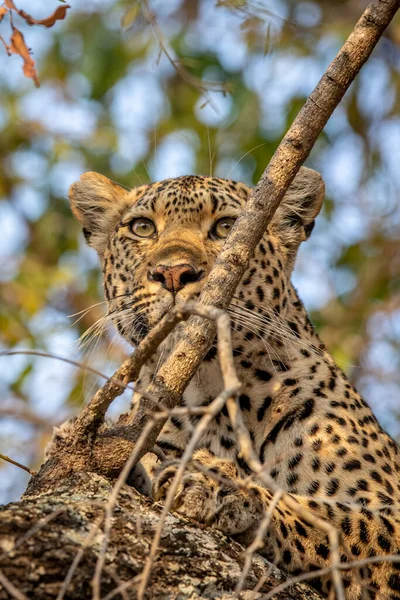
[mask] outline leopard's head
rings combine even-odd
[[[102,265],[104,286],[109,311],[122,336],[136,345],[173,305],[196,298],[200,293],[206,278],[235,221],[242,211],[252,190],[244,184],[212,177],[185,176],[126,190],[100,174],[88,172],[71,186],[69,197],[74,214],[82,226],[86,240],[98,253]],[[265,305],[279,312],[285,309],[285,290],[300,242],[308,237],[321,206],[324,190],[322,178],[317,172],[303,167],[293,182],[257,248],[248,268],[237,289],[234,302],[248,306]]]

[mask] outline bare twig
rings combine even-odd
[[[193,314],[213,320],[217,322],[218,350],[224,386],[224,390],[219,395],[208,407],[207,411],[200,420],[180,460],[179,465],[169,488],[161,516],[155,534],[149,556],[146,562],[138,592],[138,600],[142,600],[161,538],[163,526],[167,515],[172,506],[176,490],[183,476],[186,467],[191,458],[196,446],[212,420],[222,409],[229,399],[235,400],[240,389],[240,383],[237,377],[234,365],[231,337],[230,319],[227,313],[213,307],[194,305],[183,308],[185,314]]]
[[[106,552],[112,525],[113,511],[118,496],[130,472],[136,461],[137,456],[145,442],[148,435],[154,425],[155,421],[149,421],[124,467],[119,476],[108,499],[105,511],[105,519],[104,538],[101,550],[99,554],[92,583],[93,591],[93,600],[100,600],[101,594],[101,575],[104,565]]]
[[[103,373],[81,362],[57,355],[53,353],[35,350],[9,350],[5,351],[0,351],[0,356],[27,355],[35,356],[54,359],[76,367],[83,370],[91,373],[107,381],[111,381],[111,377],[109,377]],[[130,389],[134,390],[133,386],[130,386],[125,382],[114,377],[115,373],[113,376],[113,381],[114,385],[119,386],[122,390],[121,394],[126,389]]]
[[[17,540],[12,548],[4,552],[0,556],[0,561],[7,557],[10,553],[14,551],[21,546],[29,539],[35,535],[44,527],[51,521],[67,511],[67,507],[63,507],[54,511],[36,523],[22,536]]]
[[[145,590],[160,541],[165,520],[172,506],[176,490],[183,476],[186,467],[192,456],[197,444],[206,430],[212,419],[219,413],[226,403],[227,399],[238,392],[239,387],[236,388],[226,389],[208,406],[208,413],[203,416],[199,422],[187,447],[179,462],[179,466],[174,476],[174,478],[168,490],[163,509],[155,534],[149,556],[146,562],[138,592],[138,600],[143,600]]]
[[[148,0],[141,0],[142,12],[145,20],[153,33],[155,38],[159,45],[160,53],[164,54],[167,59],[180,77],[184,81],[196,89],[201,93],[206,95],[210,91],[215,91],[225,93],[229,90],[229,85],[223,82],[203,81],[189,72],[178,60],[173,57],[172,52],[168,47],[161,29],[158,24],[156,16],[149,6]],[[209,98],[208,101],[212,106],[212,104]]]
[[[115,568],[112,568],[108,567],[107,572],[116,584],[117,587],[112,591],[118,590],[118,592],[123,600],[130,600],[129,596],[127,592],[127,589],[129,589],[129,586],[125,586],[125,582],[122,581],[115,571]]]
[[[7,456],[0,453],[0,459],[1,459],[14,465],[27,472],[31,475],[35,475],[37,473],[24,465]]]
[[[56,600],[63,600],[63,599],[72,580],[74,574],[83,556],[86,549],[91,543],[99,529],[104,518],[104,514],[101,514],[92,525],[92,526],[86,538],[84,543],[77,553],[69,569],[56,598]]]
[[[162,342],[174,328],[178,322],[184,318],[181,312],[181,308],[177,305],[167,314],[163,318],[150,332],[139,346],[135,350],[131,355],[113,375],[105,386],[99,390],[80,414],[75,425],[75,435],[79,438],[84,438],[90,433],[96,433],[103,422],[106,411],[113,400],[123,392],[124,386],[127,387],[128,383],[137,379],[141,368],[152,356]],[[149,394],[143,399],[147,410],[148,404]]]
[[[18,600],[27,600],[27,596],[17,589],[14,585],[4,574],[0,569],[0,583],[13,599]]]
[[[312,511],[298,503],[293,496],[285,492],[282,495],[282,500],[290,510],[294,512],[310,525],[322,531],[328,536],[331,552],[331,564],[330,571],[332,575],[337,600],[345,600],[345,594],[343,584],[339,570],[341,562],[339,547],[339,534],[336,528],[328,522],[316,516]],[[227,402],[227,408],[230,419],[238,440],[242,454],[252,470],[257,476],[272,493],[277,494],[281,493],[282,489],[277,485],[272,477],[265,472],[265,468],[260,461],[254,450],[249,433],[243,419],[239,405],[236,399],[230,398]]]
[[[279,593],[291,586],[298,583],[304,582],[310,579],[318,578],[328,574],[332,571],[332,566],[327,567],[311,571],[312,572],[302,573],[298,576],[290,577],[288,580],[277,586],[263,597],[263,600],[269,600]],[[385,555],[369,557],[361,560],[340,563],[337,567],[339,571],[346,571],[372,564],[388,562],[395,563],[400,563],[400,554],[396,555]]]
[[[251,567],[252,559],[255,552],[264,546],[265,536],[271,522],[274,510],[281,499],[283,495],[283,490],[278,490],[274,495],[268,508],[268,509],[261,522],[256,533],[255,538],[249,547],[245,550],[245,561],[240,579],[239,580],[236,589],[236,593],[239,595],[242,590],[246,578]]]
[[[199,301],[203,304],[224,308],[228,306],[238,283],[248,265],[248,261],[291,182],[302,164],[309,154],[320,132],[370,54],[399,7],[399,0],[373,0],[369,5],[342,48],[317,85],[280,144],[249,200],[244,211],[236,223],[205,284]],[[160,369],[147,391],[156,401],[161,400],[169,409],[176,405],[214,339],[215,329],[214,324],[192,317],[184,329],[181,337],[174,350]],[[146,422],[143,411],[138,411],[132,426],[132,442],[139,437]],[[143,454],[153,446],[164,424],[160,421],[153,429],[146,445],[142,449]]]
[[[106,596],[101,599],[103,600],[110,600],[119,594],[121,594],[132,586],[140,582],[142,575],[138,575],[122,583],[117,587],[106,595]]]

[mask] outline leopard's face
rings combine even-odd
[[[82,224],[87,241],[97,249],[101,260],[108,311],[123,337],[136,345],[172,306],[198,297],[206,279],[235,221],[242,212],[251,191],[245,184],[211,177],[187,176],[145,186],[126,192],[102,176],[89,172],[71,187],[70,197],[73,210]],[[279,313],[285,309],[287,285],[297,245],[305,238],[316,211],[316,196],[320,197],[321,180],[318,174],[305,168],[300,181],[295,180],[291,200],[290,189],[287,196],[291,206],[278,213],[258,245],[250,264],[237,289],[233,302],[234,306],[253,309],[258,305],[268,306]],[[317,175],[319,187],[315,185]]]
[[[162,317],[175,304],[183,303],[198,296],[219,252],[235,221],[242,211],[250,190],[241,184],[213,178],[183,177],[148,186],[142,189],[140,194],[126,211],[110,236],[102,261],[105,291],[110,312],[116,311],[115,321],[121,334],[132,343],[137,343]]]

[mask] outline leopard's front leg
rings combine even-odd
[[[239,475],[236,465],[231,461],[217,458],[205,449],[194,452],[193,461],[188,467],[182,479],[179,483],[171,508],[178,513],[202,523],[215,527],[229,535],[245,534],[249,540],[261,521],[266,500],[262,496],[266,495],[270,499],[271,495],[268,491],[251,484],[247,484]],[[156,474],[153,484],[153,497],[157,500],[165,500],[173,478],[179,466],[179,459],[161,466]]]
[[[217,459],[204,449],[194,453],[194,462],[188,468],[176,491],[172,509],[185,516],[220,530],[225,534],[233,536],[247,547],[254,539],[257,531],[273,500],[273,495],[266,489],[241,479],[235,465],[230,461]],[[335,527],[340,535],[341,562],[357,561],[379,555],[398,554],[400,550],[399,507],[389,509],[385,507],[369,510],[357,504],[347,504],[319,498],[313,499],[289,494],[299,506]],[[259,551],[287,572],[296,575],[331,566],[332,562],[331,549],[326,533],[300,516],[296,510],[288,507],[283,498],[276,504],[264,540],[264,547]],[[400,586],[399,563],[380,562],[368,564],[364,567],[342,571],[343,583],[346,593],[346,600],[361,600],[363,596],[362,589],[367,589],[370,597],[379,600],[400,598]],[[153,485],[153,496],[159,500],[164,500],[173,477],[179,465],[178,461],[162,467],[156,475]],[[310,578],[310,583],[328,597],[332,586],[332,577],[330,572],[319,578]],[[204,470],[210,471],[209,476]]]

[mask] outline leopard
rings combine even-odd
[[[393,558],[400,550],[400,465],[398,445],[380,425],[372,411],[321,342],[291,280],[299,245],[309,238],[323,203],[325,192],[323,177],[313,169],[301,167],[257,245],[227,310],[231,321],[232,350],[237,375],[242,385],[237,400],[255,452],[271,480],[301,508],[335,528],[340,534],[341,573],[346,599],[400,599],[400,562]],[[100,174],[87,171],[70,187],[69,201],[89,246],[97,251],[101,267],[108,312],[122,337],[136,347],[173,306],[197,300],[220,252],[253,191],[244,183],[216,177],[188,175],[127,189]],[[332,546],[326,532],[278,497],[252,471],[241,453],[226,407],[221,408],[202,435],[174,496],[173,511],[193,521],[216,529],[247,546],[253,541],[268,509],[276,503],[259,552],[291,576],[310,572],[310,582],[324,598],[334,596],[331,570]],[[167,419],[156,444],[163,454],[139,464],[130,475],[131,483],[158,501],[164,501],[183,453],[201,416],[193,409],[208,406],[224,387],[217,346],[214,342],[183,394],[180,405],[189,409]],[[133,401],[134,406],[174,347],[174,334],[170,335],[151,360],[141,371]]]

